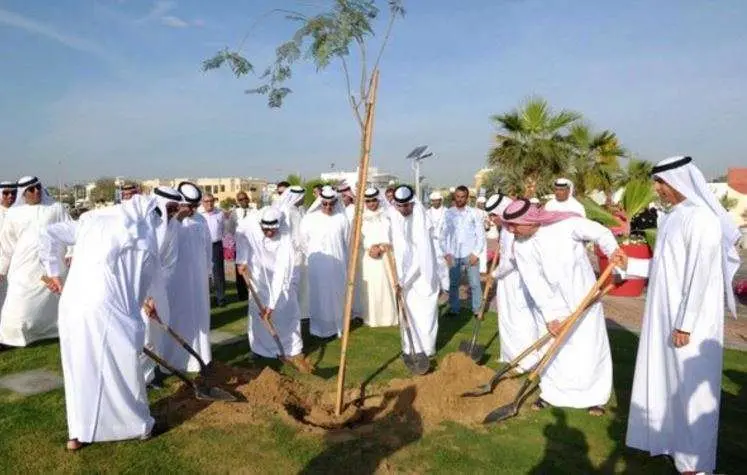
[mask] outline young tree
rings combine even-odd
[[[95,188],[92,189],[90,196],[92,203],[114,201],[117,187],[116,187],[114,178],[105,177],[103,178],[99,178],[95,183]]]
[[[262,84],[245,92],[266,95],[271,108],[281,107],[284,99],[293,91],[285,85],[292,75],[292,65],[303,59],[310,59],[319,71],[335,62],[339,64],[345,77],[348,99],[352,112],[360,131],[360,154],[357,196],[363,196],[367,176],[380,61],[389,39],[395,20],[405,14],[403,0],[387,0],[389,15],[386,30],[373,63],[369,64],[369,42],[374,35],[373,24],[381,12],[375,0],[334,0],[330,9],[313,16],[308,16],[298,12],[283,11],[289,20],[301,23],[292,38],[277,47],[275,60],[260,76]],[[351,251],[347,269],[348,283],[346,291],[341,358],[338,377],[336,413],[341,414],[347,346],[354,288],[357,268],[363,200],[357,200],[350,246]],[[242,77],[254,71],[252,63],[237,50],[224,49],[202,63],[204,72],[228,66],[236,77]],[[356,82],[350,63],[350,53],[353,48],[357,49],[359,75]],[[354,83],[359,85],[356,92],[353,87]]]

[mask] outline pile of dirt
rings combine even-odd
[[[461,398],[460,394],[488,381],[493,374],[491,369],[476,365],[469,357],[461,353],[454,353],[446,357],[435,371],[425,376],[393,380],[384,388],[369,388],[365,396],[358,390],[347,390],[345,396],[346,405],[340,417],[334,414],[335,393],[326,386],[316,386],[312,383],[298,381],[281,374],[268,367],[259,372],[235,368],[216,362],[211,369],[211,376],[203,382],[218,386],[237,395],[241,401],[235,403],[195,401],[191,388],[184,386],[153,410],[154,414],[172,427],[174,422],[197,427],[209,425],[258,424],[266,421],[269,413],[306,430],[319,433],[341,429],[350,430],[385,420],[415,421],[424,428],[432,428],[444,421],[454,421],[466,424],[480,424],[487,413],[499,406],[510,402],[518,389],[518,382],[509,379],[500,383],[493,394],[477,398]]]

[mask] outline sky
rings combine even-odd
[[[263,96],[243,93],[260,82],[255,75],[236,80],[228,70],[201,72],[201,62],[224,47],[241,48],[260,73],[272,60],[275,46],[290,36],[296,26],[271,10],[281,8],[312,14],[329,2],[315,0],[0,0],[0,179],[36,174],[46,181],[71,183],[108,175],[138,178],[249,176],[276,180],[296,172],[308,178],[330,170],[354,170],[358,159],[359,130],[348,105],[344,77],[337,62],[319,73],[310,64],[297,67],[288,85],[293,91],[281,109],[269,109]],[[689,154],[710,178],[724,173],[728,166],[747,166],[747,3],[743,0],[673,0],[609,2],[578,0],[406,0],[407,16],[397,23],[382,60],[371,164],[407,179],[413,172],[405,157],[416,145],[427,144],[435,154],[423,164],[422,173],[433,186],[472,182],[475,172],[483,167],[496,130],[490,115],[508,112],[533,96],[545,97],[554,109],[579,111],[593,128],[615,131],[623,146],[640,158],[655,161],[674,155]],[[382,33],[372,40],[371,50],[377,49]],[[376,31],[383,32],[383,14]]]

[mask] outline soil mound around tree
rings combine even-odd
[[[445,357],[435,371],[424,376],[392,380],[384,387],[366,388],[365,394],[359,389],[348,389],[345,394],[346,405],[340,416],[335,415],[335,393],[329,384],[295,380],[266,367],[260,371],[232,367],[218,362],[211,364],[211,375],[202,382],[220,387],[238,396],[238,403],[196,401],[191,387],[183,385],[176,393],[157,404],[153,411],[155,417],[172,427],[183,423],[187,427],[221,426],[239,424],[262,424],[268,421],[268,415],[274,415],[304,430],[328,435],[335,431],[344,441],[347,434],[353,437],[369,432],[376,423],[395,423],[416,426],[421,430],[434,428],[444,421],[453,421],[469,425],[479,425],[487,413],[499,406],[510,403],[519,387],[517,380],[508,379],[501,382],[492,394],[477,398],[461,398],[460,394],[487,382],[493,374],[493,370],[476,365],[469,357],[461,353],[454,353]]]

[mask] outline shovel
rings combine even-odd
[[[485,346],[477,344],[477,340],[481,324],[484,318],[485,309],[487,308],[487,301],[494,281],[493,274],[500,254],[497,250],[493,256],[481,302],[481,305],[475,320],[472,337],[470,341],[461,341],[459,345],[459,351],[469,356],[474,362],[478,363],[483,357],[485,350]]]
[[[567,339],[576,322],[583,317],[588,306],[611,289],[614,285],[609,285],[603,289],[600,288],[608,279],[614,268],[614,264],[610,263],[585,297],[574,313],[566,319],[557,336],[552,344],[531,372],[517,393],[514,400],[509,404],[499,407],[488,414],[483,421],[484,424],[502,421],[517,415],[521,405],[539,384],[540,375],[559,350],[562,345]]]
[[[237,400],[235,396],[220,388],[203,384],[198,384],[189,378],[182,372],[173,367],[163,359],[147,348],[143,347],[143,352],[152,359],[159,365],[165,368],[180,379],[186,384],[192,387],[194,391],[196,399],[200,400],[213,401],[234,402]]]
[[[412,351],[415,349],[413,336],[411,330],[405,302],[401,293],[396,291],[396,284],[398,280],[396,273],[396,264],[392,249],[390,248],[386,251],[387,257],[388,268],[392,284],[395,288],[396,304],[409,345]],[[403,361],[405,365],[413,374],[422,375],[426,374],[430,368],[430,361],[427,355],[423,352],[418,352],[411,354],[403,353]]]
[[[272,337],[278,349],[278,356],[281,361],[289,363],[301,372],[310,373],[314,370],[305,359],[300,358],[300,362],[295,359],[286,357],[283,347],[276,329],[271,320],[260,317],[260,319],[269,333]],[[246,285],[259,309],[260,313],[264,314],[266,307],[262,304],[258,294],[250,278],[246,272],[241,273]]]
[[[208,366],[201,357],[186,341],[186,340],[177,333],[169,326],[164,323],[159,319],[151,319],[158,324],[158,326],[168,333],[172,337],[189,353],[196,358],[200,366],[199,376],[208,377],[211,373],[209,364]]]

